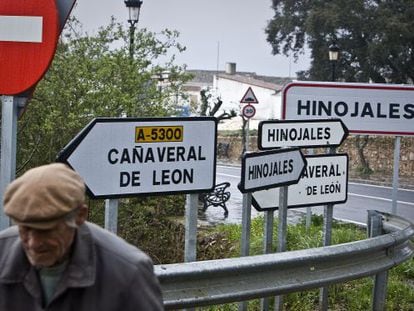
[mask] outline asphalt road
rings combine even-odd
[[[348,187],[348,199],[346,203],[335,205],[333,214],[334,218],[347,221],[365,224],[367,219],[367,210],[376,210],[386,212],[392,212],[392,187],[388,187],[349,182]],[[231,194],[231,198],[227,204],[229,211],[229,217],[224,217],[221,207],[210,207],[201,218],[211,223],[240,223],[242,212],[242,193],[236,188],[240,180],[240,167],[234,166],[217,165],[217,172],[216,183],[227,181],[231,184],[230,190]],[[399,188],[397,198],[397,215],[402,216],[414,223],[414,190]],[[306,213],[306,208],[295,208],[288,211],[288,217],[298,217]],[[311,207],[312,213],[323,214],[324,206]],[[252,207],[252,218],[260,213]]]

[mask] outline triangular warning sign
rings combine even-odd
[[[246,92],[242,99],[241,98],[240,103],[253,104],[258,104],[258,101],[251,87],[249,87]]]

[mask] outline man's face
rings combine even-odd
[[[19,225],[19,233],[23,246],[24,250],[29,261],[32,265],[39,268],[46,267],[51,267],[64,261],[67,257],[74,239],[76,229],[69,227],[63,220],[51,229],[43,230],[31,228],[23,225]]]

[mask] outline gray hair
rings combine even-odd
[[[76,223],[76,214],[78,210],[79,209],[75,209],[71,211],[71,212],[64,216],[64,221],[67,226],[74,229],[78,228],[78,225]]]

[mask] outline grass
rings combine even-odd
[[[372,304],[373,276],[329,286],[329,310],[372,310]],[[389,270],[387,291],[386,310],[414,311],[414,260],[411,259]],[[287,237],[287,251],[321,247],[323,243],[322,235],[323,229],[323,216],[313,216],[311,226],[308,233],[304,223],[288,226]],[[215,234],[226,241],[226,251],[223,257],[218,256],[223,253],[223,247],[216,252],[210,249],[210,253],[215,254],[214,258],[238,257],[240,253],[241,229],[240,225],[220,225],[207,231],[207,235]],[[289,294],[283,297],[285,310],[311,311],[318,310],[319,296],[319,289]],[[366,239],[366,231],[351,224],[338,223],[334,221],[332,233],[332,245]],[[252,220],[250,242],[250,255],[263,254],[263,217],[259,217]],[[238,310],[238,303],[201,308],[198,310],[220,310],[227,311]],[[260,300],[253,300],[248,303],[248,310],[260,310]],[[274,242],[277,238],[277,221],[273,231]],[[273,306],[273,299],[270,300],[271,306]]]
[[[167,197],[127,199],[120,202],[118,234],[129,242],[141,248],[153,258],[155,264],[183,262],[184,227],[179,221],[171,221],[172,217],[183,217],[184,196],[165,196]],[[219,225],[199,231],[197,253],[200,260],[240,257],[241,225]],[[329,286],[329,310],[372,310],[371,302],[373,283],[372,276],[348,282]],[[405,311],[414,311],[414,260],[411,259],[395,267],[389,271],[386,306],[386,310]],[[323,217],[314,215],[308,232],[304,223],[288,226],[287,235],[287,251],[313,248],[322,246]],[[319,290],[315,289],[308,291],[293,293],[283,297],[285,310],[311,311],[318,310]],[[332,244],[337,244],[366,239],[366,232],[351,224],[333,222]],[[250,247],[250,255],[263,254],[263,217],[259,217],[252,220],[251,224]],[[103,201],[89,201],[90,210],[89,219],[94,222],[103,226],[104,214]],[[216,310],[229,311],[238,310],[238,303],[200,308],[198,310]],[[253,311],[260,310],[260,300],[249,301],[248,310]],[[277,238],[277,221],[275,221],[273,235],[275,242]],[[271,299],[271,307],[274,299]]]

